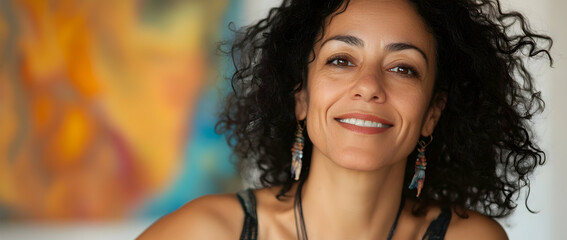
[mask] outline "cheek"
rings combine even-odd
[[[395,108],[401,123],[400,134],[398,140],[400,142],[408,142],[407,144],[414,145],[407,139],[417,140],[421,132],[425,117],[428,103],[427,94],[425,94],[419,90],[409,92],[407,88],[405,91],[392,92],[391,98],[389,98],[390,102]]]
[[[328,90],[323,86],[316,84],[311,84],[308,104],[307,119],[307,129],[310,138],[313,143],[318,146],[325,142],[323,140],[326,135],[324,129],[328,125],[327,118],[327,112],[331,105],[330,103],[331,97]]]
[[[427,106],[429,101],[429,97],[426,90],[419,85],[415,85],[405,84],[406,85],[398,84],[401,86],[391,86],[387,91],[390,103],[395,106],[399,113],[405,118],[422,120],[425,114]]]
[[[307,125],[307,129],[310,138],[314,145],[321,149],[326,148],[328,139],[332,137],[329,131],[329,125],[334,121],[333,116],[333,109],[337,109],[337,103],[341,101],[342,98],[347,97],[348,88],[345,83],[331,78],[316,74],[309,74],[308,91],[308,98]]]

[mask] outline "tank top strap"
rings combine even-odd
[[[257,220],[256,203],[256,199],[252,190],[247,188],[246,190],[241,191],[236,194],[245,214],[244,220],[244,224],[241,233],[240,240],[257,240],[257,232],[258,224]]]
[[[446,207],[445,207],[441,209],[441,213],[439,215],[435,220],[431,222],[427,229],[427,230],[422,239],[425,240],[440,240],[444,239],[447,230],[452,216],[452,212],[450,208]]]

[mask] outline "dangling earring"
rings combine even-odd
[[[303,152],[304,142],[303,129],[304,129],[298,121],[297,125],[297,129],[295,135],[295,139],[293,147],[291,149],[292,154],[291,171],[291,176],[294,180],[298,181],[301,173]]]
[[[420,194],[424,184],[425,174],[427,163],[425,155],[425,151],[427,146],[431,143],[433,139],[432,134],[428,143],[422,140],[419,141],[419,145],[417,158],[415,164],[415,172],[410,185],[408,189],[413,189],[417,188],[417,193],[416,197],[419,197]]]

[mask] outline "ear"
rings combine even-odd
[[[296,119],[300,121],[304,120],[306,118],[307,112],[307,105],[308,107],[307,98],[307,92],[305,88],[305,86],[303,89],[296,93],[295,94],[295,111]]]
[[[445,107],[447,99],[447,96],[445,92],[436,93],[426,113],[425,119],[422,127],[421,134],[423,136],[429,136],[433,134],[434,129],[438,122]]]

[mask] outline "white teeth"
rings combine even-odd
[[[346,123],[358,126],[365,127],[370,127],[383,128],[390,127],[392,126],[376,122],[365,120],[353,118],[349,118],[345,119],[339,119],[340,122]]]

